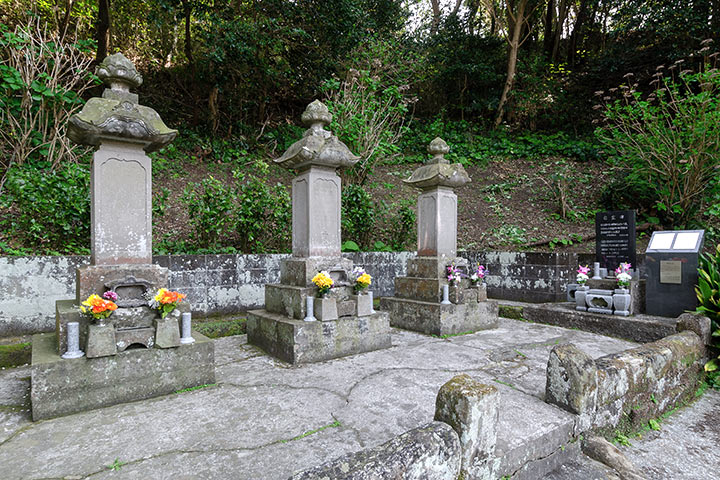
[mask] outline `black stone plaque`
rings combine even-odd
[[[630,262],[635,269],[636,265],[636,217],[634,209],[624,211],[617,211],[597,212],[596,217],[596,261],[600,262],[601,268],[607,268],[609,272],[615,270],[621,262]]]

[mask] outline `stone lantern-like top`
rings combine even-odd
[[[303,124],[309,128],[304,134],[302,139],[296,142],[279,158],[274,160],[279,165],[285,168],[299,172],[305,171],[312,166],[335,168],[345,168],[352,167],[361,157],[352,154],[346,145],[330,132],[324,129],[332,120],[332,116],[326,106],[317,99],[308,105],[301,118]]]
[[[462,186],[471,181],[463,166],[459,164],[452,164],[443,156],[449,152],[449,148],[446,142],[439,138],[435,138],[428,146],[428,152],[433,156],[427,163],[415,170],[409,179],[403,181],[407,184],[419,188],[422,192],[418,199],[418,255],[425,257],[444,257],[451,261],[456,258],[457,242],[457,198],[453,189]]]
[[[411,177],[403,182],[409,185],[424,190],[439,186],[444,187],[456,188],[465,185],[471,181],[462,164],[450,164],[449,160],[445,159],[444,155],[449,153],[449,147],[445,141],[438,137],[433,140],[428,146],[427,150],[433,157],[412,173]]]
[[[143,144],[145,152],[150,152],[160,149],[173,141],[178,132],[167,127],[154,109],[139,104],[138,95],[130,92],[130,88],[140,86],[143,78],[137,71],[133,63],[120,53],[116,53],[107,57],[96,69],[96,74],[107,86],[101,97],[94,97],[89,100],[78,114],[72,116],[69,121],[67,134],[70,139],[79,144],[95,146],[99,146],[103,140],[116,140]]]

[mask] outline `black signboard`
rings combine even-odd
[[[601,268],[607,268],[608,272],[614,271],[622,261],[631,263],[634,269],[636,265],[636,217],[634,209],[623,211],[596,212],[596,261],[600,262]]]

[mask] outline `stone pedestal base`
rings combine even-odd
[[[134,349],[112,356],[97,358],[81,358],[70,360],[61,359],[55,348],[55,333],[35,334],[32,340],[31,395],[33,420],[40,420],[168,394],[186,388],[215,383],[214,352],[214,343],[203,335],[193,332],[196,343],[172,349]]]
[[[391,326],[434,335],[450,335],[477,331],[496,327],[498,322],[498,303],[492,300],[484,302],[473,302],[462,304],[442,304],[402,298],[382,298],[380,302],[380,308],[389,313]]]
[[[342,317],[337,320],[320,322],[316,321],[307,322],[290,318],[263,310],[248,311],[247,328],[248,342],[261,348],[270,354],[280,359],[293,364],[313,363],[355,354],[387,348],[391,346],[390,328],[387,313],[380,312],[364,317]]]

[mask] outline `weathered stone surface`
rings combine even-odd
[[[365,316],[373,314],[373,307],[371,297],[367,294],[361,294],[359,295],[354,295],[350,297],[355,304],[355,311],[352,313],[357,316]]]
[[[546,401],[578,415],[579,428],[583,431],[591,425],[594,418],[597,400],[597,369],[592,358],[570,343],[554,347],[550,354],[547,369],[546,393],[545,397]]]
[[[134,345],[138,345],[149,349],[154,346],[155,338],[155,327],[137,327],[133,328],[115,329],[116,344],[119,353]]]
[[[355,480],[367,480],[399,478],[406,480],[456,480],[460,471],[461,446],[455,431],[445,423],[435,422],[409,431],[376,448],[349,454],[322,465],[293,475],[289,480],[332,480],[336,479]]]
[[[142,307],[118,308],[107,320],[108,323],[112,323],[116,328],[143,327],[152,327],[156,318],[160,315],[156,310],[152,309],[147,305]],[[178,310],[189,309],[189,305],[185,302],[178,304]]]
[[[582,447],[583,452],[589,457],[615,470],[619,475],[622,480],[647,480],[625,456],[619,449],[602,437],[594,435],[591,435],[584,439]]]
[[[98,265],[88,265],[78,268],[76,274],[76,299],[78,303],[84,301],[92,294],[102,295],[106,290],[106,284],[122,281],[131,277],[144,280],[150,285],[149,290],[153,291],[168,286],[168,269],[153,264],[149,264]]]
[[[87,358],[95,358],[115,355],[117,352],[116,340],[114,327],[110,324],[98,325],[92,324],[88,326],[87,341],[87,345],[85,350]]]
[[[492,382],[501,392],[497,450],[511,467],[497,476],[510,475],[529,462],[533,467],[572,449],[573,415],[542,401],[548,355],[555,343],[574,342],[593,357],[629,348],[629,342],[557,327],[501,319],[499,328],[444,340],[403,330],[392,330],[393,348],[292,368],[246,343],[244,335],[215,340],[218,386],[100,409],[33,424],[23,406],[25,395],[29,395],[29,367],[0,370],[0,405],[18,405],[18,410],[0,410],[0,460],[6,480],[33,478],[97,477],[101,479],[124,478],[190,478],[254,480],[277,480],[350,452],[373,447],[433,420],[435,398],[441,385],[465,370],[480,382]],[[717,394],[707,392],[699,402],[663,421],[660,432],[644,432],[642,440],[633,438],[626,455],[653,478],[688,480],[712,477],[720,466],[720,455],[714,447],[712,419],[720,403],[704,401]],[[685,411],[696,413],[693,421],[673,428],[672,420]],[[645,446],[648,440],[669,437],[652,450]],[[116,458],[125,463],[119,472],[107,468]],[[336,421],[341,424],[298,438]],[[516,349],[527,356],[505,356]],[[580,475],[562,480],[596,479]],[[494,382],[493,378],[513,384],[513,388]]]
[[[265,309],[270,313],[287,316],[291,318],[302,319],[306,317],[306,306],[305,298],[308,296],[315,296],[316,291],[316,287],[302,287],[279,284],[269,284],[265,286]]]
[[[315,287],[312,283],[312,279],[318,272],[323,270],[328,272],[335,281],[340,276],[344,277],[340,280],[346,281],[346,272],[352,270],[353,263],[350,259],[334,256],[336,257],[287,258],[280,262],[280,268],[281,273],[280,278],[281,284],[303,287]]]
[[[684,313],[678,317],[676,328],[678,332],[689,331],[695,332],[705,345],[712,345],[712,335],[711,322],[710,318],[701,314],[693,313]]]
[[[431,302],[438,303],[442,297],[442,287],[448,282],[435,278],[395,277],[395,294],[396,298],[400,298],[416,300],[426,302]]]
[[[171,142],[177,134],[176,130],[169,129],[154,109],[138,104],[138,95],[130,93],[129,88],[139,86],[142,82],[142,78],[130,61],[119,52],[105,58],[97,68],[97,74],[109,88],[105,89],[102,98],[94,97],[87,101],[80,112],[71,117],[68,124],[68,137],[76,143],[96,146],[109,139],[122,140],[126,143],[134,143],[142,145],[149,152],[160,149]]]
[[[436,400],[435,420],[447,423],[456,431],[460,440],[462,456],[461,469],[466,479],[494,479],[496,465],[495,458],[495,448],[497,440],[497,433],[499,404],[499,391],[493,386],[482,384],[472,379],[469,375],[463,374],[455,377],[441,387]]]
[[[626,421],[634,428],[644,425],[649,418],[655,418],[691,397],[699,380],[705,348],[704,344],[694,332],[686,331],[636,348],[598,358],[592,364],[592,359],[570,344],[554,348],[548,363],[546,400],[578,415],[578,429],[583,430],[590,426],[600,428],[613,428]]]
[[[440,186],[445,187],[456,188],[471,182],[469,177],[461,164],[451,164],[448,160],[444,158],[445,154],[449,153],[449,147],[445,141],[437,136],[428,146],[428,151],[433,157],[412,173],[411,177],[403,181],[407,184],[423,190]]]
[[[178,317],[180,313],[176,310],[163,319],[159,318],[155,318],[155,346],[159,348],[172,348],[180,346],[180,333]]]
[[[637,315],[629,317],[621,317],[610,315],[576,311],[572,304],[543,304],[541,305],[526,305],[523,309],[523,315],[525,319],[533,322],[572,328],[576,328],[586,331],[626,339],[637,342],[652,342],[675,333],[675,320],[647,315]]]
[[[627,421],[636,428],[645,424],[648,419],[657,417],[693,396],[701,374],[705,348],[704,344],[694,332],[686,331],[622,352],[598,358],[596,362],[598,369],[598,397],[597,411],[594,424],[600,427],[618,425],[620,421]]]
[[[55,335],[56,343],[56,351],[61,355],[65,353],[67,349],[67,323],[72,322],[78,322],[80,327],[79,329],[80,335],[80,345],[86,345],[87,341],[87,326],[93,323],[92,317],[88,315],[82,314],[76,301],[72,300],[58,300],[56,303],[56,330],[57,334]]]
[[[196,342],[173,350],[153,349],[136,349],[103,358],[64,360],[55,352],[53,334],[40,334],[33,336],[32,380],[31,395],[33,420],[40,420],[127,402],[149,398],[174,392],[181,389],[215,382],[214,343],[202,335],[195,333]]]
[[[344,317],[330,321],[305,322],[263,310],[248,311],[247,330],[249,343],[258,346],[275,357],[293,364],[311,363],[391,347],[391,342],[387,312],[380,312],[364,317]]]
[[[323,322],[337,320],[338,316],[337,300],[334,298],[325,297],[323,298],[316,298],[314,302],[314,314],[315,318]]]
[[[498,305],[496,301],[491,301],[476,303],[442,305],[438,303],[420,301],[403,298],[382,298],[380,302],[380,309],[386,311],[390,314],[390,322],[392,326],[435,335],[451,335],[493,328],[498,324]]]
[[[634,279],[630,281],[629,289],[629,293],[631,297],[631,314],[634,315],[644,313],[646,280],[644,279]],[[588,279],[587,284],[591,289],[614,290],[617,286],[616,280],[612,279]]]
[[[450,187],[435,187],[418,196],[418,255],[431,257],[444,256],[452,258],[456,256],[457,250],[457,196]]]

